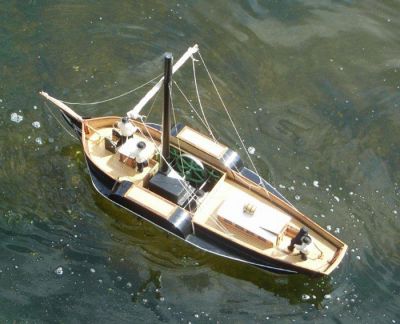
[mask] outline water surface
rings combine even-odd
[[[0,0],[0,198],[0,318],[2,322],[24,321],[35,322],[267,322],[336,322],[399,323],[399,283],[396,275],[400,269],[398,246],[399,218],[400,58],[399,25],[400,3],[392,1],[153,1],[12,1]],[[328,278],[315,279],[302,276],[278,276],[215,257],[190,247],[102,199],[92,187],[79,143],[64,131],[37,93],[42,89],[67,101],[90,102],[112,97],[141,85],[161,73],[161,53],[172,50],[176,57],[197,42],[246,145],[255,147],[254,161],[256,168],[300,209],[350,245],[349,251],[341,266]],[[198,73],[203,104],[218,138],[245,156],[204,73]],[[129,96],[105,104],[75,107],[84,116],[122,115],[136,103],[146,91],[142,89]],[[179,120],[200,128],[201,124],[190,111],[184,110],[184,100],[177,95],[173,102],[180,112]],[[191,66],[175,78],[182,85],[192,85]],[[11,120],[12,113],[23,117],[18,124]],[[154,120],[160,119],[155,107],[150,116]],[[194,89],[187,91],[195,103]]]

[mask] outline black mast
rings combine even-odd
[[[167,174],[169,170],[168,162],[170,161],[170,140],[171,124],[170,120],[171,102],[171,96],[172,74],[172,62],[173,60],[172,53],[165,53],[164,58],[164,106],[162,122],[162,157],[160,163],[161,164],[160,169],[161,173]]]

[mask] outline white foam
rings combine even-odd
[[[248,150],[249,154],[254,154],[255,152],[255,148],[251,146],[247,148],[249,149]]]
[[[18,114],[14,112],[14,113],[11,114],[10,119],[12,121],[16,123],[20,123],[23,119],[23,116],[22,115],[18,115]]]

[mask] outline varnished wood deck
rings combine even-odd
[[[89,155],[94,163],[102,170],[116,180],[122,181],[126,180],[138,185],[144,182],[151,174],[155,174],[158,169],[158,163],[154,160],[150,162],[148,167],[145,167],[142,173],[138,173],[135,168],[129,166],[119,160],[119,153],[113,153],[105,149],[104,138],[107,137],[111,138],[112,127],[106,127],[104,128],[100,128],[88,136],[87,146]],[[134,134],[149,145],[150,141],[139,134]]]

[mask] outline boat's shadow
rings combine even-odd
[[[93,191],[92,195],[95,205],[116,221],[111,226],[122,234],[126,235],[127,244],[138,244],[145,251],[146,258],[155,268],[159,266],[176,271],[182,268],[186,270],[192,267],[195,275],[203,272],[201,268],[208,273],[212,270],[219,274],[232,278],[250,283],[261,289],[288,300],[289,304],[309,303],[318,308],[322,307],[323,301],[334,289],[330,277],[311,277],[304,275],[278,275],[235,261],[219,257],[199,250],[168,234],[127,211],[112,204]]]
[[[250,283],[261,289],[288,300],[289,304],[309,303],[320,309],[326,296],[331,294],[334,289],[331,277],[311,277],[304,275],[278,275],[235,261],[222,258],[200,250],[169,234],[107,200],[98,193],[92,186],[90,176],[85,172],[86,168],[83,156],[77,157],[75,151],[75,159],[84,175],[83,182],[91,194],[91,201],[109,217],[114,220],[106,226],[112,226],[109,230],[116,231],[122,235],[127,244],[139,246],[145,251],[145,258],[150,267],[155,269],[159,266],[164,269],[169,269],[175,272],[181,269],[187,270],[193,268],[193,276],[212,270],[221,275]],[[68,150],[63,150],[64,156],[73,154]]]

